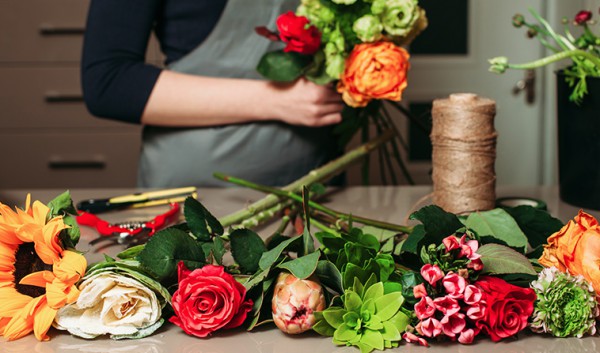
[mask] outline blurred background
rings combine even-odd
[[[2,157],[0,165],[0,188],[135,187],[137,163],[140,146],[140,127],[91,117],[82,100],[79,76],[79,62],[89,0],[0,0],[0,149]],[[580,9],[592,10],[595,19],[599,17],[600,0],[419,0],[429,19],[429,28],[419,36],[410,49],[412,55],[408,86],[401,104],[418,118],[428,122],[432,100],[460,92],[471,92],[495,100],[497,104],[496,127],[499,134],[496,167],[499,185],[551,185],[557,183],[555,92],[554,72],[560,65],[531,71],[508,71],[503,76],[488,72],[488,58],[507,55],[514,64],[540,58],[546,51],[537,40],[526,39],[525,30],[512,27],[512,16],[518,12],[529,16],[529,7],[537,10],[557,29],[563,16],[571,19]],[[402,156],[416,184],[431,184],[431,147],[427,132],[412,123],[401,113],[395,113],[394,118],[403,138]],[[155,39],[150,38],[147,61],[161,67],[162,57]],[[382,183],[375,157],[371,166],[371,184]],[[348,170],[349,184],[360,184],[359,167]]]

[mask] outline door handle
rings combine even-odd
[[[527,104],[532,105],[535,101],[535,72],[532,68],[525,71],[524,78],[520,80],[513,86],[512,91],[513,95],[517,96],[521,92],[525,92],[525,100]]]

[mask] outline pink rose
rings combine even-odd
[[[459,249],[460,247],[458,239],[453,235],[451,235],[443,239],[442,243],[443,243],[446,249],[446,253],[456,249]]]
[[[438,281],[444,277],[444,273],[443,272],[439,267],[438,265],[425,264],[421,269],[421,274],[424,279],[431,285],[433,285]]]
[[[460,311],[460,306],[457,300],[448,296],[436,298],[433,301],[436,309],[442,312],[446,316],[455,314]]]
[[[480,320],[484,318],[486,313],[486,304],[487,303],[483,302],[481,303],[477,303],[472,305],[467,308],[466,313],[467,317],[472,320],[476,321]]]
[[[321,42],[321,34],[317,28],[313,25],[309,25],[309,20],[303,16],[298,16],[291,11],[289,11],[277,17],[276,24],[279,31],[281,40],[286,43],[286,47],[284,48],[284,52],[296,52],[308,55],[313,54],[319,49]]]
[[[478,332],[477,332],[473,329],[469,328],[471,329],[467,329],[460,333],[458,340],[461,344],[471,344],[473,341]]]
[[[439,320],[431,317],[419,323],[416,328],[420,333],[422,335],[428,337],[436,337],[442,333],[442,326]]]
[[[465,315],[461,313],[454,313],[456,314],[448,315],[444,316],[440,322],[442,326],[442,330],[446,336],[454,338],[458,334],[462,332],[466,326]]]
[[[417,343],[421,346],[429,347],[429,346],[428,342],[424,339],[410,332],[405,332],[402,337],[406,342],[411,343]]]
[[[481,290],[477,287],[473,285],[470,284],[466,286],[464,293],[464,300],[465,304],[469,304],[469,305],[478,303],[482,300],[483,296],[483,294]]]
[[[451,297],[457,299],[462,299],[467,283],[464,278],[455,273],[449,273],[443,278],[442,282],[447,294]]]
[[[427,296],[427,292],[424,283],[422,283],[418,285],[413,287],[413,294],[416,299],[422,298],[426,296]]]
[[[251,300],[244,301],[246,291],[244,286],[238,282],[220,266],[207,265],[193,271],[188,270],[182,261],[178,265],[178,288],[173,295],[172,304],[175,314],[169,321],[180,327],[188,334],[200,337],[206,337],[216,330],[232,328],[240,326],[246,318],[247,314],[252,308],[253,304]]]
[[[429,297],[426,296],[421,299],[414,307],[416,315],[419,320],[422,320],[430,317],[434,314],[436,309],[434,305],[434,301]]]
[[[475,323],[477,327],[488,334],[493,341],[498,341],[504,338],[515,335],[520,331],[527,327],[528,320],[533,312],[536,295],[533,289],[529,288],[522,288],[511,284],[497,277],[483,276],[474,284],[485,293],[487,304],[485,311],[485,317]]]
[[[484,268],[483,263],[480,258],[475,258],[477,259],[473,259],[467,264],[467,268],[470,268],[476,271],[480,271]]]

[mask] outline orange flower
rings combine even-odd
[[[596,219],[592,216],[580,210],[575,219],[570,221],[560,230],[552,235],[548,239],[548,244],[544,246],[544,251],[538,262],[547,267],[557,267],[560,271],[564,272],[568,271],[571,275],[582,275],[593,287],[597,293],[600,293],[600,228]]]
[[[337,87],[338,92],[342,94],[343,100],[351,107],[364,107],[373,99],[387,99],[395,101],[401,101],[403,91],[407,85],[407,71],[409,67],[409,53],[403,48],[397,46],[390,42],[377,42],[356,45],[347,59],[345,69]]]
[[[0,304],[0,334],[9,340],[14,340],[22,337],[33,331],[38,340],[48,340],[47,332],[51,325],[59,308],[76,300],[80,292],[75,285],[84,274],[87,264],[85,258],[79,253],[62,249],[58,237],[59,233],[68,226],[64,224],[62,217],[57,217],[47,220],[50,209],[37,200],[30,208],[30,198],[28,194],[25,210],[17,209],[13,211],[7,206],[0,203]]]

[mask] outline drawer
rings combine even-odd
[[[137,165],[141,142],[139,134],[123,133],[47,133],[41,134],[24,132],[0,135],[0,148],[3,152],[2,165],[0,176],[0,188],[49,188],[110,187],[134,187],[136,182]]]
[[[132,131],[140,130],[138,126],[94,117],[89,114],[82,99],[78,66],[47,68],[6,68],[0,67],[0,128],[22,128],[26,129],[67,128],[111,128],[128,129]]]
[[[83,37],[90,0],[0,0],[0,62],[78,62],[81,57]],[[161,58],[158,45],[155,39],[151,39],[147,54],[148,61],[155,62],[160,62]]]

